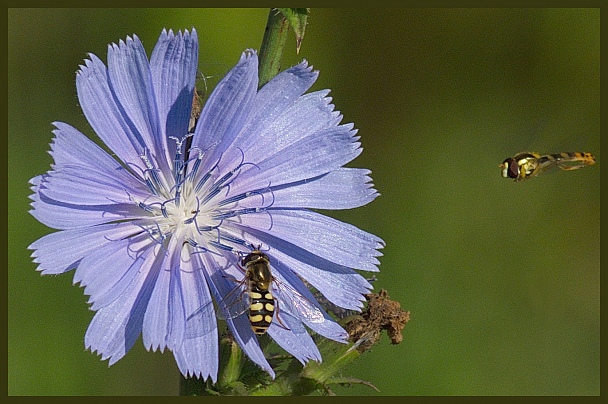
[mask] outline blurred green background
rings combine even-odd
[[[412,314],[401,345],[391,346],[386,338],[344,373],[375,383],[381,393],[359,386],[335,389],[341,395],[597,395],[600,390],[600,38],[599,9],[312,9],[300,54],[295,56],[293,35],[288,45],[283,66],[290,66],[305,58],[322,72],[313,89],[331,88],[337,109],[359,129],[365,151],[350,165],[370,168],[381,197],[364,208],[330,214],[382,237],[387,242],[376,287],[384,288]],[[126,357],[110,368],[96,356],[84,351],[84,333],[92,316],[81,288],[71,285],[72,274],[42,278],[34,269],[26,246],[50,231],[28,215],[28,179],[50,169],[51,121],[60,120],[93,135],[78,105],[74,74],[89,51],[105,60],[107,45],[136,32],[150,53],[162,28],[197,28],[200,42],[200,69],[212,85],[235,64],[244,48],[260,48],[268,9],[9,9],[8,16],[9,177],[8,392],[12,395],[177,395],[178,371],[172,354],[147,353],[139,341]],[[505,157],[529,149],[543,153],[586,151],[597,154],[596,166],[573,172],[560,172],[519,183],[501,178],[498,165]]]

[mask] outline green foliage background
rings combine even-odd
[[[295,40],[289,39],[284,67],[306,58],[322,73],[314,89],[331,88],[337,109],[359,129],[365,152],[350,165],[370,168],[381,197],[366,207],[331,214],[380,236],[387,242],[376,287],[388,289],[390,296],[412,313],[401,345],[391,346],[386,339],[354,364],[349,375],[371,381],[386,395],[597,395],[600,390],[600,71],[600,14],[598,9],[312,9],[300,55],[295,55]],[[106,46],[136,32],[150,53],[162,28],[197,28],[201,45],[199,67],[212,87],[236,62],[244,49],[260,47],[268,9],[9,9],[8,14],[9,185],[8,356],[8,393],[12,395],[176,395],[179,373],[171,353],[146,353],[139,342],[126,357],[110,368],[96,356],[84,351],[84,333],[92,316],[81,289],[71,285],[72,274],[42,278],[35,270],[25,246],[50,231],[28,214],[28,179],[49,169],[52,121],[64,121],[93,136],[79,107],[75,87],[75,72],[89,51],[106,60]],[[537,152],[590,151],[598,157],[596,166],[515,183],[501,178],[498,165],[507,156],[531,148]],[[379,394],[365,387],[337,388],[339,394]]]

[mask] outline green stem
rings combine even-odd
[[[289,23],[283,14],[278,10],[274,8],[270,10],[266,27],[259,54],[259,83],[258,88],[260,88],[274,77],[279,72],[281,59],[286,42],[289,29]]]

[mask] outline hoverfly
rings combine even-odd
[[[277,320],[279,326],[297,333],[304,333],[305,329],[300,321],[295,321],[288,315],[281,316],[280,307],[287,307],[289,313],[301,320],[316,323],[322,323],[325,319],[323,312],[304,296],[289,285],[281,281],[272,275],[270,267],[270,258],[257,247],[240,260],[241,269],[245,272],[244,278],[218,303],[217,316],[221,319],[229,319],[237,317],[247,311],[252,330],[257,335],[265,334],[273,321]],[[279,300],[272,294],[272,289],[280,292],[279,294],[283,300]],[[200,308],[188,318],[191,318],[204,309]],[[287,324],[283,324],[284,319]]]
[[[501,175],[505,178],[512,178],[516,183],[536,176],[554,168],[559,168],[563,170],[575,170],[586,166],[595,164],[595,159],[594,155],[590,153],[574,152],[566,152],[554,154],[540,155],[536,153],[524,152],[504,160],[499,166],[502,170]]]

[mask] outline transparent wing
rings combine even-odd
[[[559,154],[553,154],[539,157],[540,164],[535,174],[543,173],[549,171],[558,171],[553,169],[559,168],[563,170],[576,170],[595,163],[595,159],[593,155],[589,153],[563,153]]]
[[[194,338],[202,336],[214,330],[217,326],[217,322],[208,320],[214,315],[213,308],[213,301],[210,301],[199,308],[186,319],[186,338]]]
[[[306,329],[302,323],[302,320],[295,317],[285,311],[280,310],[281,305],[278,301],[275,308],[276,312],[275,317],[275,321],[272,323],[282,328],[289,330],[297,334],[305,333]]]
[[[237,284],[218,304],[218,307],[216,313],[217,317],[224,320],[234,318],[242,314],[249,309],[250,303],[249,292],[245,289],[246,279]]]
[[[213,306],[213,301],[208,302],[189,315],[186,321],[186,335],[190,338],[201,336],[206,334],[216,328],[216,322],[212,322],[206,321],[212,311],[219,318],[224,320],[228,318],[234,318],[246,311],[249,306],[249,299],[248,294],[243,287],[245,279],[236,285],[218,304],[218,308],[214,311]]]
[[[566,166],[569,162],[562,161],[556,160],[549,160],[541,163],[540,163],[538,167],[533,174],[534,175],[538,175],[547,172],[553,171],[557,171],[556,169],[559,167]],[[580,167],[575,168],[579,168],[583,166],[581,163]]]
[[[573,170],[581,168],[586,166],[589,165],[589,161],[577,160],[571,160],[567,161],[560,161],[558,165],[563,170]]]
[[[284,308],[287,307],[289,312],[301,320],[316,323],[321,323],[325,321],[325,317],[324,314],[317,306],[291,286],[275,278],[274,281],[275,289],[279,292],[275,294],[281,298],[277,305]]]

